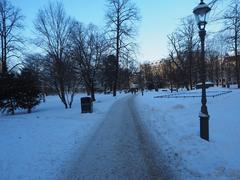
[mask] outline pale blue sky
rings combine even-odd
[[[167,38],[166,36],[172,32],[173,32],[180,22],[180,19],[184,17],[192,14],[192,10],[201,0],[133,0],[137,5],[140,11],[142,18],[139,28],[139,34],[136,40],[139,42],[139,57],[138,55],[140,61],[151,61],[160,59],[165,57],[168,55]],[[106,0],[62,0],[66,11],[69,15],[86,24],[91,23],[98,25],[99,27],[103,27],[105,23],[104,19],[106,6]],[[11,0],[13,4],[21,9],[25,19],[24,23],[26,27],[24,35],[31,36],[31,31],[33,31],[33,22],[36,17],[39,8],[41,8],[45,5],[48,4],[49,0]],[[211,1],[209,0],[205,0],[206,3]]]

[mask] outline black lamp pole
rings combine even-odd
[[[200,74],[202,85],[202,93],[201,102],[202,104],[201,109],[201,113],[199,114],[200,120],[200,137],[208,141],[209,141],[209,116],[207,108],[206,87],[205,83],[206,81],[206,77],[205,60],[205,42],[206,30],[204,29],[199,31],[199,34],[201,42],[201,70]]]
[[[207,23],[206,18],[207,20],[207,15],[211,10],[211,8],[201,0],[198,6],[194,8],[193,12],[196,18],[199,30],[199,34],[201,42],[201,61],[200,74],[200,78],[202,85],[202,94],[201,101],[202,105],[201,107],[201,111],[199,115],[200,119],[200,137],[208,141],[209,141],[209,116],[207,108],[206,85],[206,78],[205,59],[205,40],[206,32],[205,28]]]

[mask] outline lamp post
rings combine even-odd
[[[207,16],[211,9],[210,7],[201,0],[201,1],[198,6],[193,9],[193,12],[195,16],[199,30],[199,34],[201,42],[201,59],[200,76],[202,84],[202,96],[201,101],[202,105],[201,107],[201,111],[199,115],[200,119],[200,137],[208,141],[209,141],[209,116],[207,108],[206,87],[205,83],[206,79],[205,60],[205,48],[204,50],[205,44],[205,40],[206,32],[205,28],[207,23]]]

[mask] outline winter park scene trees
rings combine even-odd
[[[49,179],[84,180],[128,179],[135,180],[167,179],[171,180],[214,179],[240,179],[240,116],[239,112],[240,92],[240,0],[147,1],[143,0],[99,0],[95,1],[61,0],[42,1],[14,0],[0,0],[0,154],[0,179],[7,180]]]

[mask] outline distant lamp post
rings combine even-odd
[[[202,105],[201,107],[201,111],[199,115],[200,119],[200,137],[208,141],[209,141],[209,116],[207,108],[206,87],[205,83],[206,79],[205,60],[205,53],[204,46],[206,33],[205,26],[206,28],[208,13],[210,12],[211,8],[201,0],[200,4],[192,10],[195,16],[199,30],[199,34],[201,42],[201,63],[200,74],[202,85],[202,96],[201,101]]]

